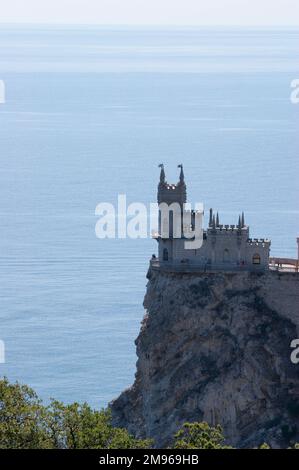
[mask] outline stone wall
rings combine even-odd
[[[241,264],[248,266],[248,270],[254,268],[252,261],[254,255],[257,254],[260,256],[260,266],[268,270],[269,262],[269,242],[258,242],[256,241],[248,242],[249,230],[244,228],[240,233],[237,229],[231,230],[221,230],[217,229],[214,234],[212,230],[206,231],[206,236],[200,249],[195,250],[185,249],[185,242],[186,240],[182,238],[159,240],[158,256],[161,261],[163,260],[163,250],[167,248],[170,262],[178,263],[182,260],[188,260],[190,264],[198,265],[204,267],[208,262],[211,266],[215,265],[219,266],[223,265],[223,269],[230,266],[235,267]]]

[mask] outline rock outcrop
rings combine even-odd
[[[110,405],[114,424],[125,427],[137,437],[152,437],[157,447],[169,446],[173,435],[181,424],[187,421],[206,421],[213,425],[221,423],[228,443],[240,447],[254,447],[266,441],[274,447],[286,447],[293,441],[299,441],[299,366],[292,363],[290,359],[291,351],[290,344],[292,340],[299,337],[299,273],[268,272],[264,274],[252,273],[210,273],[188,274],[168,273],[151,269],[148,273],[148,282],[144,305],[146,311],[136,343],[138,356],[136,378],[132,387],[125,391]]]

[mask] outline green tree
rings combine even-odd
[[[271,449],[271,447],[266,443],[261,444],[258,448],[259,449]]]
[[[183,424],[182,428],[175,434],[174,449],[226,449],[231,448],[224,445],[224,438],[222,429],[220,425],[213,427],[209,426],[207,422],[200,422],[188,423],[188,422]]]
[[[119,448],[124,449],[145,448],[149,448],[152,443],[148,440],[144,440],[134,439],[125,429],[113,427],[111,423],[111,416],[108,410],[95,411],[86,403],[80,404],[76,403],[65,405],[57,401],[53,401],[47,410],[47,426],[53,442],[56,448],[65,448],[74,449],[79,448],[92,449],[115,449]]]
[[[0,380],[0,448],[45,448],[53,446],[50,440],[46,429],[44,425],[45,414],[45,410],[34,391],[25,385],[20,385],[19,383],[11,384],[10,384],[6,378]]]
[[[299,443],[295,443],[292,448],[291,446],[289,449],[298,449],[299,451]]]
[[[86,403],[82,404],[74,403],[69,405],[53,400],[49,406],[45,407],[32,389],[19,383],[11,384],[5,378],[0,381],[0,448],[55,448],[118,449],[150,448],[151,440],[141,440],[133,438],[125,429],[112,427],[110,411],[105,410],[95,411]]]

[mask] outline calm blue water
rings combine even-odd
[[[299,76],[298,46],[299,32],[289,30],[145,29],[74,28],[0,27],[0,78],[6,82],[6,105],[0,105],[0,296],[1,306],[0,338],[6,342],[6,365],[0,364],[0,373],[29,384],[46,400],[52,396],[65,401],[85,400],[97,407],[103,406],[133,381],[136,361],[134,342],[143,314],[142,302],[145,290],[148,259],[156,247],[152,240],[98,240],[94,233],[96,204],[102,201],[115,202],[118,193],[126,193],[128,201],[154,202],[158,173],[157,164],[164,161],[169,181],[177,181],[177,164],[184,162],[189,198],[219,210],[222,222],[236,223],[238,213],[243,209],[252,228],[252,236],[271,237],[273,255],[296,256],[296,238],[299,234],[298,201],[299,106],[290,103],[290,82]]]

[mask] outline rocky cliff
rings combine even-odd
[[[174,433],[184,421],[206,421],[212,424],[221,424],[229,444],[241,447],[253,447],[265,441],[275,447],[286,447],[292,440],[299,441],[299,365],[292,365],[290,344],[292,340],[299,337],[299,275],[295,273],[218,273],[186,274],[167,273],[151,269],[148,273],[148,282],[144,305],[146,311],[136,343],[138,356],[136,378],[132,387],[122,393],[111,405],[113,421],[116,425],[125,427],[136,436],[154,438],[157,447],[168,446]]]

